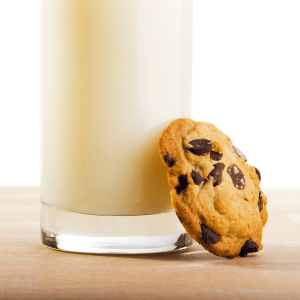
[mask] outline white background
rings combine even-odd
[[[300,1],[296,0],[208,1],[194,0],[193,119],[212,122],[224,132],[230,136],[234,143],[248,157],[249,163],[257,167],[262,173],[262,187],[293,188],[300,187],[299,176],[300,165],[297,154],[300,145],[299,138],[300,119],[298,105],[300,97]],[[39,25],[40,19],[39,0],[11,0],[0,2],[0,186],[38,186],[40,182],[40,94],[39,86],[40,68],[39,48],[40,32]]]

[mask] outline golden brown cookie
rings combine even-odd
[[[176,119],[162,133],[159,143],[160,155],[164,163],[168,168],[168,183],[172,187],[171,196],[172,204],[179,219],[185,228],[188,234],[205,248],[216,255],[232,258],[238,256],[247,256],[247,254],[261,250],[262,228],[266,224],[268,216],[266,208],[267,198],[260,189],[261,174],[258,169],[247,164],[247,159],[232,143],[229,137],[223,133],[212,124],[204,122],[197,122],[190,119]]]

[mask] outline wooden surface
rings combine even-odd
[[[186,252],[174,254],[131,255],[125,256],[75,254],[56,251],[45,248],[40,241],[39,217],[40,199],[39,188],[0,188],[0,299],[123,299],[211,299],[264,299],[300,299],[300,190],[273,190],[265,191],[268,197],[269,220],[264,230],[263,250],[246,258],[236,258],[231,260],[215,256],[205,251],[200,245],[196,244]]]

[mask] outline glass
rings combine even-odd
[[[192,0],[41,0],[42,8],[42,163],[42,181],[41,186],[42,198],[41,221],[42,241],[48,247],[67,251],[97,253],[144,253],[176,250],[191,246],[191,240],[186,234],[172,209],[166,171],[159,156],[158,139],[163,130],[173,119],[190,116],[192,64]]]

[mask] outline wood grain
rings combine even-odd
[[[266,192],[268,196],[269,220],[265,228],[263,242],[265,249],[246,258],[238,258],[231,260],[212,255],[196,244],[186,252],[174,254],[130,255],[97,255],[75,254],[51,250],[44,247],[40,241],[39,215],[40,203],[40,195],[39,188],[0,188],[0,299],[140,299],[244,299],[300,299],[300,190],[270,190]]]

